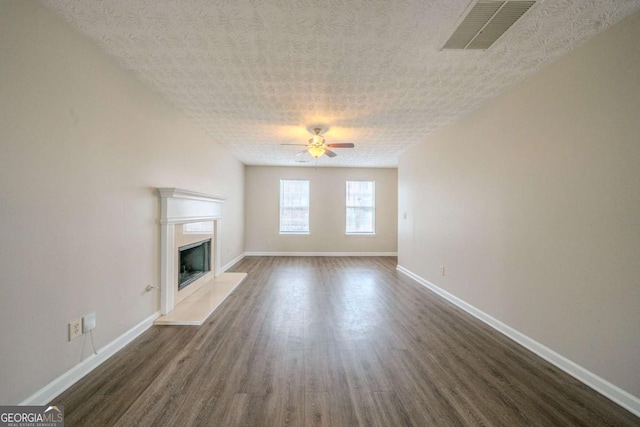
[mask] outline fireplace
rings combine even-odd
[[[178,291],[187,286],[211,270],[211,239],[207,239],[202,241],[179,247],[178,251],[179,255]]]
[[[190,269],[185,262],[181,262],[179,247],[189,247],[193,241],[176,241],[176,226],[183,228],[183,224],[209,221],[213,221],[213,233],[208,245],[208,255],[203,258],[208,260],[208,266],[205,266],[205,261],[190,261],[193,270],[200,270],[204,272],[201,276],[211,275],[215,278],[221,274],[221,233],[222,205],[225,199],[219,197],[176,188],[159,188],[160,202],[160,284],[160,310],[163,315],[172,311],[177,300],[181,300],[187,296],[203,282],[192,277],[188,278],[193,286],[183,287],[178,297],[179,287],[176,282],[181,283],[180,277],[183,270]]]

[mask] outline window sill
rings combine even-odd
[[[279,235],[284,236],[301,236],[310,235],[310,232],[279,232]]]
[[[376,233],[345,233],[346,236],[352,236],[369,237],[376,237]]]

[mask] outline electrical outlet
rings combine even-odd
[[[71,321],[68,326],[69,326],[69,341],[70,341],[82,334],[82,319],[78,319]]]
[[[445,267],[441,265],[439,268],[440,277],[441,276],[445,276]]]
[[[97,313],[93,312],[92,313],[85,315],[82,319],[82,332],[85,333],[90,331],[96,327],[96,314]]]

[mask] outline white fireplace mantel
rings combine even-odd
[[[161,313],[166,314],[173,310],[177,285],[174,281],[175,275],[175,225],[194,222],[213,221],[214,225],[213,240],[214,255],[213,260],[213,267],[214,277],[218,277],[221,272],[221,235],[222,205],[226,198],[175,188],[158,188],[161,201],[160,228],[161,246],[161,279],[160,284],[161,306]]]

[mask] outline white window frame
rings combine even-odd
[[[279,210],[279,234],[284,235],[310,235],[310,181],[302,179],[280,179]],[[307,218],[306,231],[299,230],[293,231],[283,230],[283,225],[282,221],[283,217],[283,209],[289,208],[293,208],[296,206],[283,206],[284,202],[284,186],[285,182],[289,182],[292,181],[307,182]]]
[[[376,190],[375,181],[354,181],[350,180],[345,182],[345,234],[352,236],[375,236],[376,232],[376,220],[375,222],[376,214],[375,216],[376,206],[375,196]],[[372,231],[363,232],[353,231],[348,231],[348,214],[349,208],[370,208],[372,212]],[[348,191],[349,183],[353,183],[365,182],[372,184],[372,206],[350,206],[348,203]]]

